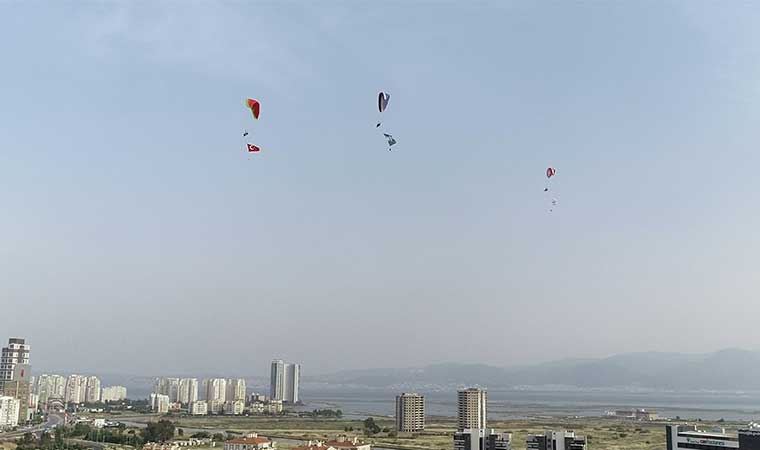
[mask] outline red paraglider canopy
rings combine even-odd
[[[255,119],[259,119],[260,109],[260,104],[257,100],[248,98],[246,103],[248,108],[252,111],[252,113]]]
[[[547,178],[550,178],[556,174],[556,170],[554,168],[550,167],[546,169],[546,174]]]

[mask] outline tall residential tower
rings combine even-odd
[[[279,400],[293,404],[299,402],[300,368],[300,364],[286,363],[282,360],[273,360],[271,364],[270,393],[271,400]]]
[[[30,346],[25,343],[25,339],[19,338],[10,338],[8,342],[8,346],[3,348],[0,352],[0,385],[3,381],[13,379],[13,375],[16,364],[29,364]]]
[[[400,395],[396,396],[396,431],[404,433],[410,433],[423,431],[425,426],[425,411],[424,396],[416,393],[403,393]]]
[[[457,428],[459,432],[468,429],[482,430],[486,428],[486,420],[487,398],[486,391],[478,388],[470,388],[459,390],[457,396]]]

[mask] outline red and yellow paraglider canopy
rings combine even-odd
[[[252,113],[254,118],[257,119],[259,118],[260,110],[260,104],[258,100],[248,98],[246,102],[247,107],[251,110]]]

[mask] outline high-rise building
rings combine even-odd
[[[91,376],[86,378],[85,401],[87,403],[97,403],[101,401],[101,383],[98,377],[94,376]]]
[[[198,380],[195,378],[184,378],[179,380],[178,389],[178,395],[177,402],[184,404],[190,404],[198,400]]]
[[[526,446],[527,450],[586,450],[586,438],[581,436],[576,436],[573,431],[548,431],[541,435],[528,435],[526,439]]]
[[[454,434],[454,450],[511,450],[511,433],[497,433],[491,429],[466,429],[458,431]]]
[[[168,413],[170,400],[168,395],[152,393],[150,396],[150,401],[152,410],[157,413],[161,414]]]
[[[226,400],[226,379],[220,378],[204,379],[203,384],[205,396],[205,400],[209,403],[209,411],[218,412],[214,409],[212,409],[212,401],[220,402],[222,405]]]
[[[285,396],[283,401],[293,404],[299,403],[300,373],[300,364],[285,364]]]
[[[4,395],[12,397],[19,401],[18,410],[19,415],[18,420],[19,423],[24,423],[32,418],[35,409],[30,408],[31,400],[31,380],[32,378],[30,365],[22,363],[16,363],[10,380],[4,380],[3,391]]]
[[[245,401],[246,397],[246,383],[244,379],[240,378],[236,379],[228,379],[226,382],[226,402],[235,401]]]
[[[458,431],[462,431],[466,429],[472,429],[477,430],[486,428],[487,395],[485,390],[477,388],[469,388],[458,391],[457,412],[457,427]]]
[[[47,404],[50,398],[63,400],[65,396],[66,378],[59,375],[41,374],[36,380],[33,392],[39,395],[39,401],[41,405]]]
[[[64,396],[64,402],[71,403],[77,404],[85,402],[87,382],[87,377],[81,375],[73,374],[67,378]]]
[[[15,366],[18,364],[30,364],[30,346],[26,344],[24,339],[20,338],[10,338],[8,342],[8,346],[3,348],[0,352],[0,389],[3,381],[12,379],[13,377]]]
[[[8,396],[0,396],[0,430],[14,427],[18,425],[20,401],[14,397]]]
[[[282,360],[273,360],[271,364],[270,387],[270,397],[274,400],[281,400],[288,403],[294,404],[300,401],[299,395],[300,379],[300,364],[286,363]]]
[[[154,393],[168,396],[171,402],[178,402],[179,392],[179,378],[171,378],[163,377],[161,378],[157,378],[154,384]]]
[[[122,386],[110,386],[102,388],[101,401],[106,402],[113,402],[125,400],[127,397],[127,391],[126,387]]]
[[[283,360],[273,360],[271,364],[270,383],[270,398],[281,400],[284,398],[284,375],[285,377],[284,364],[285,364]]]
[[[423,431],[425,426],[425,409],[424,396],[414,393],[403,393],[396,397],[396,430],[399,432],[410,433]]]

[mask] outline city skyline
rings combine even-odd
[[[757,3],[667,2],[483,2],[364,4],[337,1],[320,4],[173,2],[78,4],[0,3],[0,39],[9,43],[0,77],[1,122],[0,199],[10,219],[1,222],[0,294],[5,311],[22,311],[31,319],[10,321],[5,332],[29,337],[40,370],[153,374],[165,366],[193,374],[216,366],[231,374],[266,373],[266,360],[275,356],[303,363],[314,374],[370,367],[410,367],[453,360],[506,366],[643,351],[700,352],[759,343],[756,263],[760,214],[752,204],[760,183],[750,172],[760,163],[759,27],[760,7]],[[267,340],[242,338],[254,319],[283,321],[284,331]],[[378,91],[392,95],[383,122],[399,142],[391,153],[376,127]],[[477,333],[453,334],[467,315],[500,319],[478,322]],[[245,99],[261,101],[261,118],[253,124]],[[202,317],[214,340],[192,327],[175,327]],[[264,150],[250,157],[245,150],[245,130]],[[535,333],[535,318],[555,318],[545,333]],[[704,340],[704,324],[731,324],[714,328],[709,340]],[[547,195],[547,167],[557,168]],[[329,351],[337,342],[341,344],[341,358]]]

